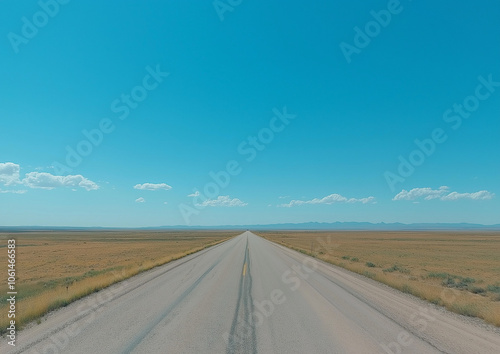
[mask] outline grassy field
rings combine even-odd
[[[410,293],[433,303],[441,305],[454,312],[483,319],[500,327],[500,232],[363,232],[357,231],[321,232],[279,231],[256,233],[267,239],[379,281],[404,292]]]
[[[0,234],[0,262],[7,270],[7,239],[16,238],[16,283],[17,287],[16,324],[21,327],[32,320],[36,320],[49,311],[62,306],[119,281],[154,267],[182,257],[225,240],[239,233],[234,231],[180,231],[158,232],[153,231],[137,232],[116,231],[112,232],[69,232],[39,232]],[[0,334],[8,325],[6,297],[7,287],[5,270],[5,278],[0,287]]]

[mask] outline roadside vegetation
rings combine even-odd
[[[269,240],[344,268],[378,281],[404,292],[445,307],[449,310],[463,315],[481,318],[488,322],[500,327],[500,232],[384,232],[340,231],[335,232],[311,231],[274,231],[257,233]]]

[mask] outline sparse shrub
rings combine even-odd
[[[443,286],[451,287],[455,287],[456,283],[455,285],[455,280],[453,278],[449,277],[445,279],[442,283]]]
[[[477,281],[473,278],[468,277],[464,278],[460,276],[452,275],[447,274],[449,275],[448,276],[444,281],[443,279],[442,285],[445,286],[453,288],[469,290],[469,288],[472,288],[471,285],[472,284],[476,282]],[[448,273],[444,273],[442,274],[446,274]]]
[[[352,259],[351,257],[351,261],[356,262],[360,261],[359,260],[357,257],[353,257]]]
[[[498,293],[500,294],[500,286],[496,285],[488,285],[487,288],[487,290],[491,292]]]
[[[407,269],[403,267],[397,265],[393,265],[393,266],[389,268],[383,269],[383,272],[392,272],[397,271],[401,273],[408,274],[410,274],[410,270]]]
[[[342,256],[342,259],[347,260],[351,259],[350,258],[350,256]]]
[[[366,262],[365,266],[366,264],[366,266],[372,268],[377,266],[373,263],[371,262],[370,262]]]
[[[364,270],[363,275],[369,278],[373,278],[371,279],[375,278],[376,274],[372,272],[365,271]]]
[[[408,284],[404,284],[401,289],[401,291],[405,293],[412,294],[413,292],[413,290]]]
[[[460,281],[455,285],[456,288],[463,289],[469,289],[470,286],[471,288],[471,284],[475,282],[476,281],[472,278],[459,278]]]
[[[445,279],[450,277],[450,274],[441,272],[431,272],[426,276],[429,278],[438,278]]]
[[[480,287],[475,287],[473,286],[468,288],[469,291],[475,294],[483,294],[487,291],[485,289]]]
[[[398,270],[398,266],[397,265],[393,265],[393,266],[389,268],[383,269],[383,272],[393,272],[397,270]]]

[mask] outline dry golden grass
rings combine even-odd
[[[6,234],[1,235],[3,240],[0,249],[0,263],[7,267],[7,256],[6,239],[16,238],[16,287],[18,292],[16,306],[16,324],[21,327],[27,323],[42,316],[51,310],[68,304],[82,297],[141,272],[182,257],[223,241],[237,234],[233,231],[149,231],[69,232],[37,232]],[[0,289],[0,332],[8,326],[6,297],[7,285],[3,280]]]
[[[500,327],[500,232],[377,232],[347,231],[327,232],[280,231],[276,232],[258,232],[267,239],[361,274],[444,307],[457,313],[481,318]]]

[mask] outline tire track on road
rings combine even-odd
[[[222,256],[209,268],[190,286],[173,302],[165,309],[163,311],[161,314],[133,339],[122,352],[127,354],[132,352],[147,336],[150,332],[172,312],[181,302],[185,300],[188,296],[201,282],[221,261],[224,257]],[[229,253],[238,243],[237,242],[227,250],[223,253],[225,254]]]
[[[123,351],[123,353],[131,353],[142,341],[155,327],[171,313],[173,309],[181,303],[199,284],[215,267],[220,261],[219,259],[206,271],[188,288],[172,303],[148,326],[138,335],[134,339]]]

